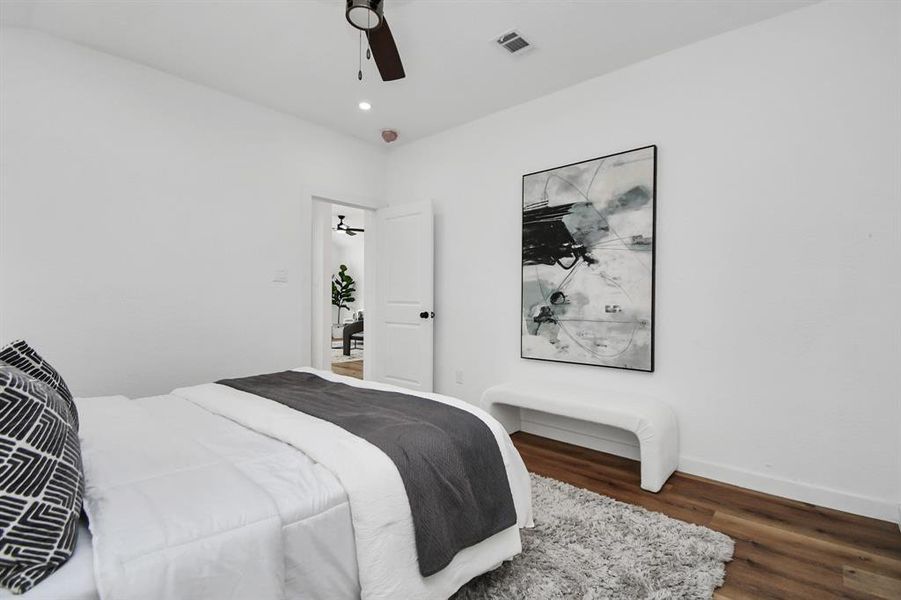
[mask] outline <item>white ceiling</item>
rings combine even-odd
[[[383,83],[373,63],[364,66],[364,82],[357,82],[358,34],[344,21],[344,0],[101,0],[1,0],[0,15],[4,24],[31,27],[120,56],[376,143],[382,128],[396,128],[400,133],[399,144],[437,132],[687,44],[813,3],[809,0],[578,0],[385,0],[385,10],[406,68],[406,80]],[[522,56],[511,56],[493,43],[495,37],[515,27],[536,47]],[[358,110],[357,103],[365,99],[374,106],[368,114]]]
[[[365,215],[365,211],[361,209],[343,205],[333,204],[332,207],[332,214],[334,223],[337,223],[337,217],[340,215],[344,215],[347,223],[353,223],[352,227],[363,227],[363,222]]]

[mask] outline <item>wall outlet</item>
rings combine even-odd
[[[456,370],[455,373],[455,380],[457,384],[462,385],[464,382],[464,375],[462,370]]]

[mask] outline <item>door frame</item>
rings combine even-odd
[[[345,206],[365,211],[364,227],[367,234],[375,227],[374,211],[382,205],[373,199],[344,194],[324,193],[311,191],[306,194],[310,201],[311,289],[309,322],[310,340],[310,364],[315,368],[331,371],[331,329],[325,325],[331,323],[331,273],[329,267],[331,252],[331,233],[332,205]],[[367,283],[363,291],[363,307],[373,306],[375,302],[374,287],[371,283],[375,280],[376,257],[373,236],[364,234],[364,279]],[[366,339],[363,346],[364,378],[370,378],[374,342],[372,332],[366,330]],[[369,308],[364,309],[368,318]]]

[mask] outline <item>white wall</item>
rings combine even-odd
[[[135,396],[165,392],[178,385],[198,383],[225,376],[291,367],[309,362],[310,292],[310,194],[326,191],[334,198],[381,198],[383,151],[324,129],[144,67],[26,30],[2,29],[0,45],[0,342],[25,336],[55,363],[78,395],[123,393]],[[287,270],[288,283],[273,283],[276,270]]]
[[[899,58],[899,3],[851,2],[816,5],[687,47],[392,151],[387,196],[391,203],[433,199],[436,207],[436,389],[476,402],[487,385],[514,378],[537,378],[594,386],[600,399],[607,389],[654,394],[674,406],[681,428],[682,470],[856,512],[895,520],[899,496],[899,415],[901,306],[899,228],[901,65]],[[519,354],[521,174],[649,144],[659,145],[658,179],[657,372],[650,374],[520,360]],[[629,453],[635,450],[563,430],[606,436],[613,433],[530,415],[533,430]],[[463,371],[464,385],[454,383],[456,370]]]

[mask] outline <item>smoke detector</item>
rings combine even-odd
[[[396,130],[390,129],[385,129],[381,131],[381,136],[383,140],[387,143],[391,143],[398,139],[399,134]]]
[[[515,30],[511,30],[495,38],[495,43],[511,54],[522,54],[529,50],[533,47],[531,43],[525,39],[519,31]]]

